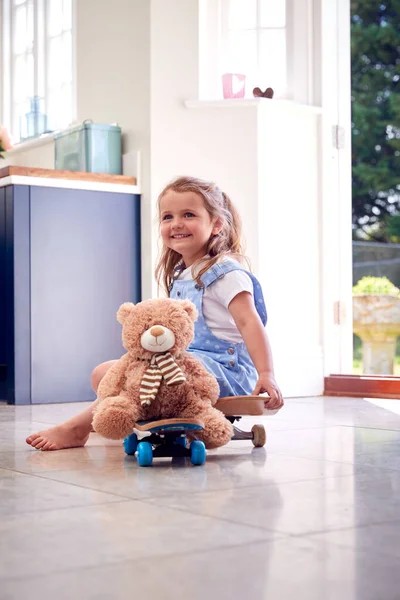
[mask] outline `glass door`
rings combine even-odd
[[[387,2],[353,0],[336,3],[336,41],[337,61],[333,79],[337,87],[337,123],[333,132],[333,144],[337,153],[333,160],[337,166],[337,187],[334,192],[337,201],[336,244],[333,250],[339,268],[333,275],[334,289],[329,299],[334,301],[334,333],[331,338],[336,344],[337,360],[330,360],[331,369],[325,383],[325,391],[332,394],[400,398],[400,392],[400,154],[400,94],[398,62],[398,33],[400,25],[400,15],[397,2]]]
[[[392,2],[351,0],[351,64],[352,146],[352,213],[353,297],[353,374],[367,374],[400,376],[400,132],[400,73],[398,63],[398,55],[400,20],[400,3]]]

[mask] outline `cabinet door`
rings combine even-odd
[[[71,402],[94,400],[95,396],[90,384],[91,372],[96,365],[104,361],[119,357],[125,352],[121,342],[121,327],[116,320],[116,312],[122,302],[140,300],[140,228],[139,197],[134,195],[76,190],[31,187],[31,299],[32,403]]]
[[[6,269],[6,215],[5,188],[1,186],[0,191],[0,401],[7,399],[6,385],[7,377],[7,355],[6,346],[7,342],[6,319],[7,294]]]
[[[0,399],[6,400],[10,403],[23,404],[30,403],[31,399],[30,324],[30,241],[29,230],[30,226],[29,195],[29,188],[25,186],[10,186],[0,188]]]

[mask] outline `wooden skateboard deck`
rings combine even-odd
[[[246,415],[259,416],[264,414],[264,397],[260,396],[235,396],[231,397],[225,397],[219,398],[215,406],[219,410],[227,416],[233,416]]]

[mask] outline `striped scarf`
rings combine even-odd
[[[184,383],[186,379],[182,371],[175,361],[169,351],[162,353],[153,354],[149,367],[145,371],[142,380],[139,394],[142,406],[149,406],[156,396],[163,377],[168,386]]]

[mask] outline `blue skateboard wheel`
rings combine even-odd
[[[148,442],[140,442],[137,447],[137,457],[139,465],[143,467],[152,465],[153,457],[153,452],[152,445]]]
[[[191,453],[190,460],[193,465],[204,465],[206,458],[206,450],[205,446],[203,442],[199,440],[196,440],[191,443],[190,448]]]
[[[132,434],[130,435],[124,439],[123,444],[125,452],[128,455],[134,455],[137,449],[138,441],[137,435],[136,434]]]

